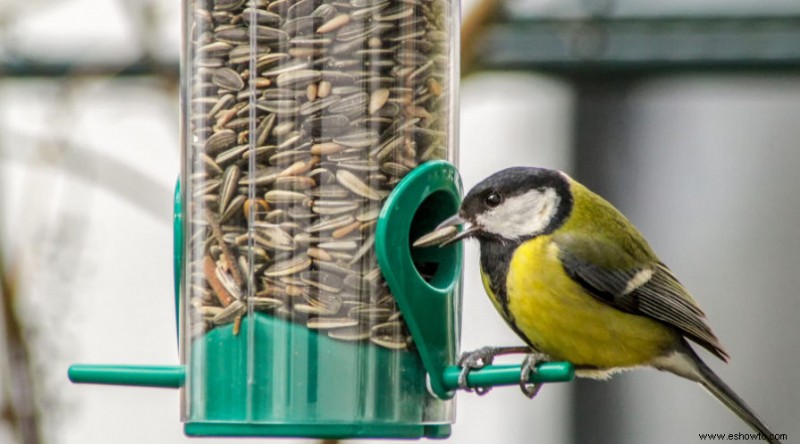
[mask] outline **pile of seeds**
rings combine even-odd
[[[451,10],[447,0],[194,0],[189,11],[188,59],[191,72],[188,80],[189,140],[186,155],[189,200],[190,242],[189,295],[193,308],[192,334],[200,334],[219,325],[234,323],[234,333],[248,308],[291,320],[341,340],[369,340],[386,348],[405,349],[412,343],[394,299],[384,281],[374,253],[375,225],[383,200],[404,175],[426,160],[446,158],[448,141]]]

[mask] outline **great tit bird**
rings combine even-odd
[[[446,243],[470,237],[479,240],[481,277],[492,303],[507,323],[527,344],[532,352],[522,365],[524,382],[539,360],[569,361],[575,365],[577,376],[605,378],[617,371],[645,366],[669,372],[700,384],[750,426],[774,443],[780,443],[747,404],[708,367],[692,349],[690,342],[700,346],[727,363],[729,356],[707,323],[704,312],[667,266],[660,260],[637,229],[611,204],[562,172],[539,168],[515,167],[498,172],[479,183],[466,195],[457,214],[441,224],[440,230],[463,224],[463,229]],[[497,354],[522,351],[518,348],[485,348],[462,356],[462,384],[466,385],[466,372],[490,363]],[[523,391],[532,397],[539,388],[523,386]]]

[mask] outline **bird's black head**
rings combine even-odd
[[[492,239],[514,241],[526,239],[551,232],[563,224],[572,209],[573,201],[567,176],[559,171],[540,168],[524,167],[515,167],[499,171],[476,185],[465,197],[460,208],[458,217],[451,219],[450,223],[469,223],[458,236],[459,239],[470,236],[485,240]]]

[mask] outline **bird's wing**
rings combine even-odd
[[[724,361],[728,361],[728,355],[706,322],[704,313],[666,265],[656,261],[642,263],[615,243],[604,241],[595,237],[568,234],[554,236],[553,241],[559,249],[559,257],[567,274],[597,299],[622,311],[655,319],[678,329],[683,335],[704,347]]]

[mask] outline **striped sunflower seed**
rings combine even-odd
[[[380,200],[382,197],[380,193],[368,185],[354,174],[348,170],[342,169],[336,172],[336,180],[345,188],[357,195],[372,200]]]
[[[440,246],[454,237],[455,237],[458,232],[457,226],[447,226],[429,233],[421,237],[414,241],[413,247],[420,248],[434,246]]]
[[[311,264],[311,259],[306,254],[302,253],[301,254],[280,262],[276,262],[265,270],[263,274],[268,277],[273,277],[286,276],[301,272],[307,269]]]

